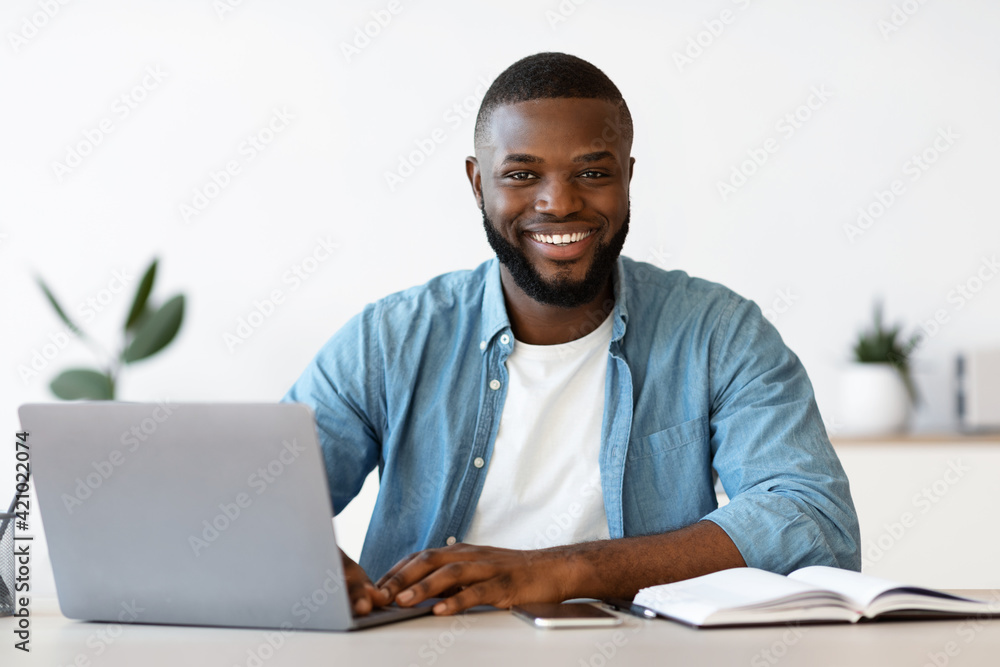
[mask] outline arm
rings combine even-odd
[[[373,343],[374,337],[367,310],[350,320],[323,347],[283,398],[282,402],[299,402],[308,405],[314,413],[329,484],[333,514],[338,514],[357,494],[371,470],[376,466],[380,452],[378,424],[382,422],[380,375],[371,371],[370,367],[378,363],[378,355]],[[361,567],[341,551],[344,572],[354,613],[365,616],[373,607],[382,605],[382,598]]]
[[[328,478],[333,515],[337,515],[359,492],[367,476],[377,465],[381,451],[381,426],[384,422],[381,373],[375,368],[380,363],[369,308],[351,319],[327,341],[281,400],[285,402],[298,402],[309,406],[315,414],[317,432]]]
[[[436,614],[451,614],[482,604],[504,607],[526,602],[549,601],[555,602],[578,597],[610,598],[615,597],[631,599],[640,588],[690,578],[718,570],[745,565],[739,551],[723,530],[713,523],[702,521],[685,528],[664,534],[590,542],[531,551],[520,551],[461,544],[420,552],[402,560],[377,583],[385,601],[395,599],[400,606],[411,606],[429,598],[455,593],[433,607]]]
[[[754,303],[733,295],[713,337],[710,434],[713,464],[731,502],[702,517],[721,526],[734,542],[749,566],[784,574],[814,564],[860,570],[859,529],[847,477],[827,437],[808,376],[799,360]]]

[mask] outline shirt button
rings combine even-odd
[[[487,346],[487,342],[485,340],[480,342],[479,347],[480,350],[485,350]]]
[[[451,546],[455,544],[457,540],[454,536],[449,536],[446,540],[446,545]]]
[[[485,460],[481,457],[476,457],[473,462],[473,465],[477,468],[482,468],[485,464]]]
[[[499,380],[495,379],[494,379],[490,381],[489,386],[492,390],[497,390],[500,388],[501,384]]]
[[[504,334],[500,337],[500,342],[505,345],[509,343],[510,339],[508,335]]]

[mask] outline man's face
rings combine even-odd
[[[489,242],[518,287],[536,301],[566,307],[580,306],[596,298],[605,285],[627,235],[629,211],[628,188],[634,160],[619,128],[619,115],[616,106],[603,100],[571,98],[537,100],[501,106],[492,113],[488,145],[477,146],[477,159],[467,161],[467,171],[481,209]]]

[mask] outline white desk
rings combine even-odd
[[[13,618],[0,618],[0,664],[57,667],[74,664],[105,667],[212,666],[274,667],[284,665],[390,665],[425,667],[455,665],[556,665],[601,667],[639,665],[650,667],[664,665],[780,667],[837,665],[890,667],[895,666],[920,667],[926,664],[995,667],[1000,663],[1000,619],[980,622],[960,620],[948,621],[888,622],[863,625],[824,625],[738,629],[695,630],[664,620],[643,620],[625,615],[625,625],[614,629],[536,630],[504,611],[453,617],[425,617],[353,633],[303,632],[287,635],[279,649],[271,651],[266,631],[142,625],[123,626],[115,639],[105,642],[116,629],[103,624],[70,621],[60,615],[54,600],[35,600],[32,607],[31,656],[12,649]],[[977,593],[988,600],[993,593],[986,590]]]

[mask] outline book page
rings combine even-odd
[[[701,624],[713,614],[722,610],[741,610],[749,612],[747,622],[752,622],[754,611],[795,600],[840,598],[837,595],[804,582],[795,581],[774,573],[752,568],[731,568],[692,579],[641,589],[634,599],[635,603],[667,615],[695,624]]]
[[[905,585],[901,583],[848,570],[824,566],[810,566],[796,571],[788,575],[789,578],[838,592],[855,604],[859,605],[858,610],[863,611],[882,595],[899,593],[901,595],[908,594],[908,599],[913,599],[914,595],[928,597],[927,603],[933,608],[933,600],[960,600],[964,601],[968,599],[931,589]]]
[[[875,577],[848,570],[822,566],[812,566],[792,572],[788,577],[839,592],[867,617],[873,617],[886,612],[910,610],[919,610],[958,614],[989,613],[993,611],[987,603],[931,589],[903,585],[896,582]]]
[[[878,596],[891,590],[903,587],[900,583],[872,576],[849,570],[825,566],[809,566],[788,574],[788,578],[837,592],[852,602],[858,611],[864,611]]]

